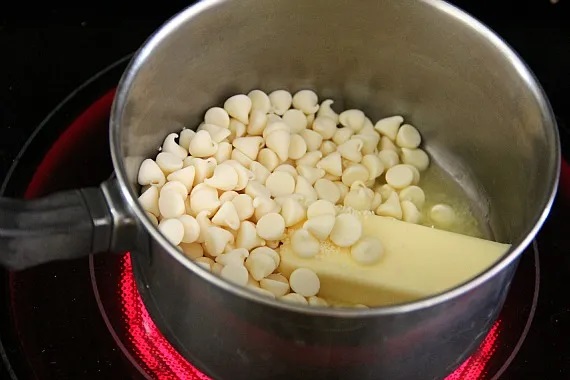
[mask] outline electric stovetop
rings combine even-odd
[[[154,30],[189,3],[172,1],[149,5],[125,1],[110,4],[95,2],[73,6],[13,4],[0,4],[0,172],[1,192],[7,196],[32,198],[58,190],[96,184],[109,176],[112,170],[107,143],[107,123],[116,85],[132,54]],[[140,299],[133,278],[129,256],[101,256],[51,264],[16,273],[0,270],[0,379],[208,379],[180,356],[156,328]],[[549,219],[536,240],[523,255],[504,308],[494,326],[477,351],[454,372],[447,375],[446,380],[505,379],[570,379],[570,299],[566,284],[570,276],[570,168],[563,162],[562,185]],[[505,1],[492,2],[462,1],[454,2],[490,26],[518,51],[538,77],[550,99],[559,123],[564,155],[570,161],[570,110],[567,106],[570,92],[570,26],[567,0]]]

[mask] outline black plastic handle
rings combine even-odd
[[[98,188],[88,188],[57,193],[40,199],[27,201],[18,199],[0,198],[0,265],[12,270],[20,270],[50,261],[70,259],[100,252],[123,252],[129,250],[136,240],[137,226],[135,219],[127,209],[120,195],[116,179],[105,182]]]

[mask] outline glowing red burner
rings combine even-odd
[[[157,328],[147,311],[138,292],[132,271],[131,256],[127,254],[122,258],[119,293],[128,330],[129,338],[136,352],[136,356],[149,371],[151,376],[157,379],[172,379],[205,380],[209,378],[198,370],[183,358],[170,344]],[[486,364],[493,354],[499,333],[500,321],[497,321],[476,353],[462,364],[455,372],[448,376],[445,380],[473,380],[480,379],[485,372]]]

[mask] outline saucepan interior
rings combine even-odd
[[[136,172],[142,159],[153,156],[168,133],[197,127],[208,107],[221,104],[229,96],[258,88],[267,91],[283,88],[293,92],[305,88],[314,89],[321,97],[334,99],[337,109],[360,108],[374,121],[385,116],[399,114],[419,129],[434,163],[443,168],[460,184],[471,200],[480,221],[488,227],[488,236],[514,245],[510,256],[519,254],[545,218],[557,183],[558,145],[556,129],[549,106],[533,76],[512,51],[487,28],[442,1],[360,1],[242,0],[238,1],[204,1],[177,16],[151,38],[136,56],[122,80],[112,117],[112,149],[119,180],[125,185],[125,195],[137,215],[144,220],[144,213],[135,200],[137,195]],[[152,229],[151,224],[145,220],[145,227]]]

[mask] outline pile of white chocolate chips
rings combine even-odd
[[[268,94],[254,89],[248,95],[240,94],[228,98],[222,107],[209,108],[197,130],[187,129],[168,135],[155,159],[146,159],[140,167],[138,181],[142,188],[139,202],[164,236],[197,264],[231,282],[251,289],[269,297],[291,302],[320,306],[335,306],[333,302],[319,297],[319,277],[310,269],[298,268],[287,278],[279,272],[280,258],[279,247],[286,238],[296,254],[305,258],[317,257],[322,242],[327,241],[340,247],[348,247],[352,259],[363,266],[381,261],[384,246],[377,238],[363,235],[357,212],[370,212],[412,223],[419,223],[425,199],[424,191],[418,186],[420,175],[429,165],[429,157],[420,147],[421,137],[417,129],[398,116],[383,118],[374,124],[361,110],[351,109],[338,114],[331,108],[333,101],[329,99],[320,102],[312,90],[301,90],[293,95],[283,89]],[[430,218],[444,224],[453,218],[453,209],[441,203],[430,210]]]

